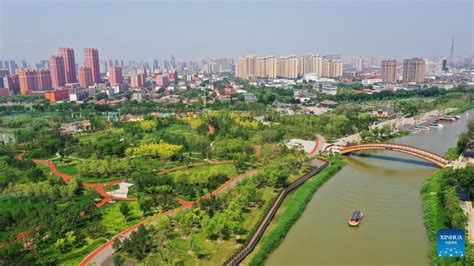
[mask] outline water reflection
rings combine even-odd
[[[353,153],[346,157],[346,162],[351,163],[357,163],[364,164],[368,166],[370,166],[362,160],[356,159],[357,157],[362,158],[367,158],[390,161],[399,162],[416,165],[429,167],[434,168],[438,168],[438,166],[437,165],[430,162],[407,158],[403,158],[390,155],[384,155],[369,153]],[[377,166],[373,166],[374,168],[378,168]],[[399,172],[403,172],[403,169],[402,171]]]

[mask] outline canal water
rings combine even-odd
[[[427,255],[429,242],[423,222],[422,202],[420,192],[423,181],[437,169],[434,165],[412,156],[389,151],[370,151],[360,155],[353,155],[345,158],[346,163],[343,168],[316,192],[300,219],[293,226],[281,244],[267,259],[265,265],[430,265]],[[417,146],[442,155],[451,147],[456,144],[458,134],[466,129],[467,122],[474,117],[474,113],[472,109],[467,117],[464,113],[460,120],[451,124],[444,124],[445,128],[441,129],[434,128],[427,132],[406,136],[394,140],[392,142]],[[352,228],[346,224],[353,209],[360,209],[365,215],[360,227]]]

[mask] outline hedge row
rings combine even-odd
[[[438,170],[428,179],[424,183],[421,191],[423,204],[424,220],[430,242],[429,251],[429,256],[432,265],[474,265],[474,246],[471,244],[467,244],[466,247],[465,257],[460,259],[456,258],[440,257],[437,256],[437,249],[436,245],[437,241],[437,231],[440,229],[451,228],[452,219],[455,220],[454,217],[465,216],[462,210],[459,206],[459,201],[453,189],[451,188],[450,196],[451,200],[443,200],[443,194],[447,194],[447,191],[441,191],[441,183],[443,176],[443,170]],[[454,228],[460,228],[465,226],[458,225]]]
[[[275,227],[270,233],[261,247],[252,259],[249,265],[262,265],[268,254],[276,248],[281,242],[293,224],[299,219],[316,190],[320,187],[336,173],[342,168],[343,162],[339,156],[330,160],[330,164],[323,171],[312,178],[295,191],[293,196],[288,203],[288,207],[282,214],[280,218],[279,218]]]

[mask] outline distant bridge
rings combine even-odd
[[[407,154],[412,155],[435,164],[441,168],[448,167],[449,161],[443,157],[435,153],[413,146],[405,145],[401,144],[385,143],[366,143],[364,144],[350,145],[342,147],[339,150],[340,154],[347,154],[355,152],[363,151],[368,150],[388,150]]]

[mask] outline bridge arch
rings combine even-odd
[[[444,168],[448,166],[449,161],[437,154],[414,146],[400,144],[384,143],[364,143],[366,144],[351,145],[340,148],[340,154],[347,154],[355,152],[370,150],[388,150],[408,154],[417,157],[435,164],[440,168]]]

